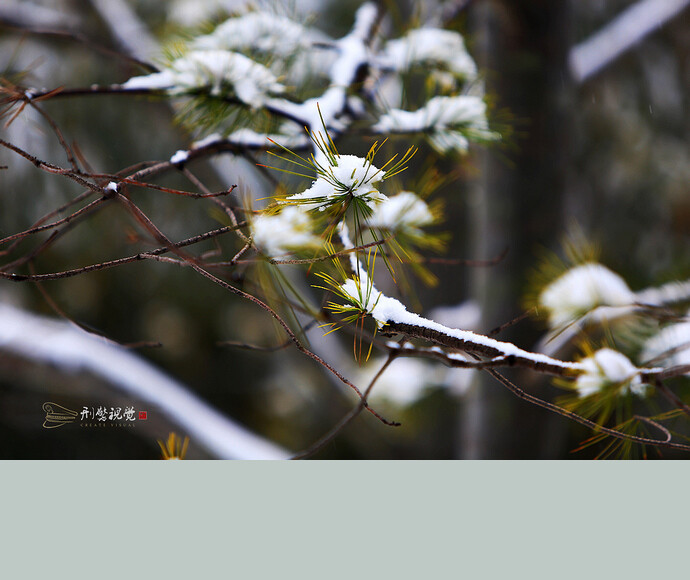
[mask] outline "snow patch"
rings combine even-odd
[[[192,48],[196,50],[221,50],[240,51],[253,50],[263,53],[279,55],[285,58],[297,52],[311,48],[312,43],[318,40],[324,40],[322,35],[284,16],[260,11],[248,13],[225,21],[217,26],[212,33],[198,37],[192,43]]]
[[[573,322],[599,306],[625,306],[634,303],[636,297],[621,277],[607,268],[597,263],[587,263],[574,267],[546,287],[539,296],[538,304],[549,312],[549,323],[552,328],[562,327]]]
[[[578,376],[575,382],[575,387],[581,397],[592,395],[608,388],[620,389],[619,394],[624,395],[630,392],[639,396],[645,396],[648,386],[643,384],[639,375],[639,371],[625,355],[612,349],[605,348],[599,350],[593,355],[582,360],[581,362],[584,372]]]
[[[684,301],[690,299],[690,281],[673,281],[656,288],[651,288],[641,291],[636,294],[636,302],[643,304],[647,304],[659,306]]]
[[[289,201],[297,201],[311,209],[324,207],[338,201],[346,194],[362,199],[371,207],[388,199],[373,186],[384,179],[385,172],[377,168],[366,159],[352,155],[340,155],[335,157],[336,165],[326,165],[310,188],[302,192],[288,197]]]
[[[234,95],[243,102],[253,107],[263,106],[269,94],[276,94],[284,91],[284,86],[278,82],[274,74],[264,66],[238,53],[218,50],[201,50],[190,52],[184,56],[175,60],[163,71],[143,76],[133,77],[123,84],[123,88],[133,90],[137,89],[166,90],[172,94],[183,94],[198,89],[207,89],[212,96]]]
[[[374,130],[382,133],[399,132],[430,132],[429,138],[432,145],[441,152],[455,151],[466,151],[470,142],[466,135],[487,140],[495,140],[499,138],[498,134],[489,130],[486,114],[486,105],[482,98],[477,96],[461,95],[452,97],[442,96],[433,97],[422,107],[414,112],[400,109],[392,109],[380,117],[378,122],[373,126]]]
[[[185,150],[179,150],[170,158],[169,162],[172,164],[180,164],[186,162],[189,157],[189,152]]]
[[[417,67],[437,67],[463,79],[474,80],[477,76],[477,66],[467,51],[461,35],[452,31],[435,28],[421,28],[409,31],[403,38],[388,41],[385,46],[382,63],[400,72],[404,72]]]
[[[265,255],[272,257],[283,255],[292,250],[321,246],[321,240],[312,233],[312,224],[308,215],[295,206],[288,206],[279,213],[272,215],[267,214],[256,216],[251,225],[252,240],[256,247]]]
[[[690,364],[690,321],[668,325],[654,336],[647,340],[644,346],[641,357],[642,361],[648,361],[653,360],[657,362],[661,361],[669,366],[684,365]]]
[[[396,195],[385,200],[376,206],[372,214],[367,220],[369,227],[382,228],[392,231],[405,231],[416,234],[421,234],[420,228],[433,223],[433,217],[426,203],[415,194],[408,191],[402,191]]]

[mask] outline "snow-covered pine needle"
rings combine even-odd
[[[160,72],[131,78],[122,85],[123,89],[140,90],[138,89],[163,90],[172,95],[197,94],[204,91],[215,97],[233,97],[255,109],[263,105],[270,95],[284,92],[284,87],[268,68],[239,53],[219,50],[198,50],[189,52],[173,61]]]
[[[630,393],[643,397],[647,392],[647,386],[642,383],[640,376],[640,371],[624,354],[609,348],[603,348],[581,361],[584,371],[576,379],[574,386],[579,396],[584,397],[607,390],[614,391],[617,396],[623,396]]]
[[[500,139],[500,135],[489,128],[486,113],[486,104],[481,97],[468,95],[438,96],[432,98],[422,107],[413,112],[394,108],[380,116],[373,129],[380,133],[426,133],[432,146],[442,153],[454,151],[463,152],[467,151],[470,141],[486,142]]]
[[[402,73],[415,68],[434,68],[451,73],[454,76],[464,80],[471,81],[477,79],[477,66],[467,51],[462,36],[456,32],[437,28],[420,28],[408,32],[404,37],[388,41],[384,47],[382,63]]]
[[[574,267],[545,287],[538,298],[538,305],[548,311],[549,326],[553,329],[563,328],[600,306],[621,306],[632,305],[635,300],[634,294],[621,277],[601,264],[589,262]]]
[[[323,241],[313,233],[313,224],[308,214],[296,207],[289,206],[274,214],[262,214],[255,217],[251,223],[250,228],[253,243],[261,253],[271,258],[281,256],[293,251],[319,248]]]

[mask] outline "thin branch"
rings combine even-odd
[[[327,433],[307,449],[290,458],[294,460],[305,459],[310,457],[317,453],[327,445],[351,423],[365,408],[367,399],[371,392],[375,383],[392,362],[398,356],[399,352],[391,350],[387,359],[370,382],[361,399],[357,406],[348,413]]]
[[[538,353],[533,353],[520,349],[511,343],[503,342],[467,331],[454,331],[466,339],[444,332],[445,327],[435,324],[435,328],[419,325],[388,321],[381,332],[386,335],[398,333],[411,338],[418,338],[457,350],[463,351],[493,358],[504,357],[507,364],[533,369],[543,373],[561,376],[582,372],[584,368],[580,363],[566,362]],[[447,329],[449,333],[454,329]]]
[[[529,394],[521,389],[497,371],[489,368],[485,370],[500,382],[519,398],[576,422],[589,428],[596,433],[602,433],[620,439],[653,446],[671,448],[686,451],[690,451],[690,445],[641,437],[628,434],[602,426],[577,414],[562,408],[554,404]]]
[[[224,212],[229,218],[237,234],[247,245],[251,242],[241,230],[239,226],[244,225],[239,223],[236,215],[233,209],[222,200],[218,199],[214,199],[214,201]],[[184,176],[200,190],[207,195],[211,194],[204,184],[186,167],[182,166],[180,169]],[[238,186],[234,185],[229,191],[233,191]]]
[[[505,258],[508,253],[508,248],[505,248],[500,254],[493,258],[482,260],[462,259],[431,257],[425,257],[415,261],[415,262],[439,264],[444,265],[459,265],[473,267],[486,267],[493,266],[501,262]]]
[[[111,339],[102,332],[92,327],[82,323],[76,320],[65,312],[50,295],[41,282],[36,282],[35,286],[39,291],[44,300],[57,315],[84,331],[88,333],[116,343],[125,348],[157,348],[163,345],[159,342],[141,341],[130,343],[124,343],[119,341],[115,341]],[[33,264],[29,264],[33,276],[34,273]]]
[[[663,383],[661,379],[658,379],[655,383],[656,388],[671,402],[677,407],[683,411],[686,415],[690,416],[690,407],[685,403],[670,389]]]
[[[331,260],[337,257],[343,256],[369,248],[379,246],[390,240],[390,237],[385,239],[379,240],[362,245],[351,248],[347,248],[343,250],[325,255],[320,257],[304,259],[270,259],[269,262],[277,265],[300,264],[311,264]]]
[[[252,302],[270,314],[284,330],[298,350],[328,370],[342,382],[354,390],[357,395],[362,399],[362,394],[358,387],[346,378],[334,368],[320,357],[304,346],[287,324],[272,308],[256,297],[237,288],[207,271],[192,258],[184,254],[172,244],[147,216],[130,200],[118,192],[116,197],[130,212],[135,219],[143,226],[160,242],[185,261],[187,265],[203,276],[220,286],[231,292]],[[364,405],[367,410],[383,423],[390,426],[398,426],[399,423],[387,420],[373,409],[365,401]]]
[[[109,199],[105,196],[91,202],[85,206],[65,217],[50,223],[33,227],[18,233],[0,239],[0,245],[15,240],[19,240],[28,236],[55,228],[61,225],[68,224],[77,218],[90,213],[98,206]]]
[[[526,311],[509,321],[491,330],[488,334],[488,336],[493,336],[514,325],[531,316],[535,314],[537,310],[535,306]]]
[[[224,341],[216,343],[218,346],[229,347],[258,352],[267,352],[271,353],[286,349],[293,343],[289,338],[278,345],[270,346],[263,346],[234,341]],[[314,319],[305,324],[302,330],[306,332],[318,322]]]
[[[120,177],[116,175],[108,174],[91,173],[87,176],[94,179],[108,179],[119,186],[124,184],[136,187],[149,189],[186,197],[198,199],[220,197],[228,195],[239,186],[235,184],[230,186],[226,189],[218,192],[212,192],[204,188],[204,193],[197,193],[166,187],[148,182],[144,182],[127,177]]]
[[[68,161],[74,171],[79,173],[80,169],[75,157],[74,153],[66,141],[61,131],[54,120],[36,103],[30,101],[29,103],[32,108],[40,114],[49,125],[53,131],[61,146],[65,152]]]
[[[51,273],[27,275],[10,273],[0,271],[0,277],[17,282],[29,281],[36,282],[61,279],[67,278],[86,273],[103,270],[117,266],[123,265],[163,254],[171,250],[167,247],[162,247],[146,252],[139,253],[134,255],[64,271]],[[174,247],[181,248],[186,247],[218,236],[234,230],[233,227],[228,226],[204,233],[173,244]]]
[[[659,430],[666,435],[666,439],[665,439],[664,443],[670,442],[672,438],[671,432],[664,426],[648,417],[646,417],[639,415],[634,415],[633,418],[639,421],[647,423],[653,426]]]

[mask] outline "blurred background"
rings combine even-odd
[[[690,277],[690,11],[682,1],[630,47],[595,71],[581,50],[589,40],[637,3],[629,0],[476,0],[468,2],[391,2],[386,28],[397,37],[409,22],[425,22],[443,12],[450,28],[461,32],[485,79],[487,96],[512,128],[504,146],[472,149],[463,160],[438,158],[424,143],[408,171],[413,177],[431,166],[452,177],[432,197],[444,200],[446,221],[441,229],[451,233],[447,257],[484,260],[508,253],[493,267],[431,266],[440,283],[431,287],[415,282],[417,311],[451,325],[486,332],[521,315],[535,283],[535,272],[546,253],[562,254],[563,239],[579,234],[598,248],[600,261],[623,276],[633,290]],[[218,412],[290,453],[306,449],[340,420],[357,400],[294,348],[264,352],[228,347],[225,340],[273,346],[282,340],[266,313],[213,285],[189,269],[149,261],[34,286],[0,279],[0,303],[57,320],[55,305],[75,321],[131,349]],[[314,457],[321,459],[518,459],[591,458],[597,448],[574,452],[589,431],[516,399],[488,375],[448,370],[427,362],[402,359],[395,361],[374,393],[374,407],[403,426],[386,427],[365,412]],[[167,409],[118,387],[91,370],[37,360],[10,347],[11,337],[0,343],[0,458],[10,459],[156,459],[171,430],[190,437],[187,459],[218,456]],[[143,33],[127,38],[124,20],[108,11],[121,2],[11,1],[0,8],[0,71],[10,81],[35,88],[76,87],[124,82],[142,69],[67,37],[38,30],[77,33],[119,51],[139,50],[155,59],[155,44],[243,3],[218,0],[126,1]],[[165,160],[194,139],[177,123],[167,101],[104,95],[47,101],[45,109],[96,172],[113,173],[141,161]],[[82,191],[74,183],[37,170],[31,163],[2,148],[0,179],[0,236],[23,230]],[[33,262],[37,273],[68,269],[136,253],[143,246],[128,214],[113,207],[79,224]],[[136,202],[173,240],[216,228],[206,205],[180,197],[141,190]],[[79,412],[85,407],[133,407],[148,414],[132,428],[44,427],[46,400]],[[237,182],[240,194],[261,198],[272,195],[272,186],[249,162],[219,155],[213,163],[199,163],[194,170],[214,192]],[[11,125],[0,128],[2,138],[49,162],[64,165],[64,154],[43,118],[27,108]],[[294,1],[291,12],[336,39],[349,32],[359,1]],[[314,349],[362,387],[375,370],[352,361],[352,336],[339,332],[322,341],[319,328],[308,332]],[[524,320],[498,335],[526,349],[533,349],[546,329],[542,321]],[[551,400],[558,392],[546,378],[514,371],[507,375],[531,393]],[[183,178],[169,173],[156,182],[189,190]],[[362,143],[345,139],[337,144],[342,152],[361,154]],[[199,248],[215,250],[213,241]]]

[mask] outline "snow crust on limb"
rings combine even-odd
[[[466,330],[450,328],[414,313],[408,312],[405,306],[398,300],[387,296],[377,290],[364,272],[360,270],[357,277],[348,279],[340,288],[343,295],[348,297],[352,302],[372,316],[377,323],[378,328],[382,328],[389,324],[396,324],[405,325],[419,329],[427,329],[472,345],[498,352],[503,357],[513,356],[530,362],[536,365],[546,365],[568,371],[581,371],[585,370],[581,363],[563,361],[538,353],[534,353],[523,350],[511,343],[504,342]]]

